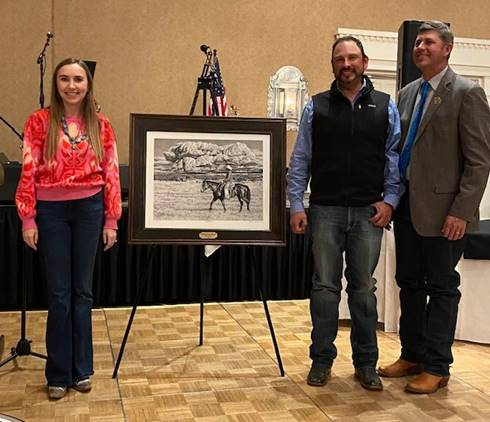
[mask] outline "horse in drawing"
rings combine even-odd
[[[250,210],[249,206],[251,197],[250,189],[247,185],[240,183],[231,183],[227,180],[219,182],[205,179],[202,183],[201,192],[208,190],[212,191],[212,197],[209,208],[211,212],[214,201],[220,200],[224,210],[226,213],[225,199],[236,197],[240,204],[239,212],[242,212],[243,204],[245,203],[249,212]]]

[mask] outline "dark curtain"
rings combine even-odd
[[[309,297],[312,267],[310,242],[307,237],[288,234],[287,247],[235,246],[223,246],[209,258],[203,258],[203,246],[144,246],[127,244],[127,210],[125,209],[119,225],[119,241],[109,252],[103,252],[100,244],[96,260],[93,289],[95,306],[123,306],[132,305],[139,285],[148,272],[148,283],[140,304],[166,304],[200,302],[201,280],[205,282],[204,296],[206,301],[243,301],[259,299],[258,284],[262,286],[267,299],[301,299]],[[24,246],[21,235],[21,224],[13,205],[2,205],[0,209],[0,310],[20,309],[22,277],[26,278],[27,290],[28,309],[46,309],[46,283],[39,254]],[[153,259],[149,266],[150,257],[153,253]]]

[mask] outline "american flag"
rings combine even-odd
[[[213,102],[211,98],[209,104],[207,112],[207,116],[228,116],[228,108],[225,94],[225,90],[221,74],[219,62],[216,52],[214,52],[214,61],[213,65],[211,69],[212,89],[214,93],[216,100],[218,108],[217,112],[214,112],[213,108]]]

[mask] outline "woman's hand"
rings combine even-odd
[[[27,229],[22,232],[24,242],[31,248],[35,250],[37,250],[38,235],[38,230],[36,229]]]
[[[117,230],[107,228],[103,228],[103,235],[104,251],[105,251],[111,248],[117,241]]]

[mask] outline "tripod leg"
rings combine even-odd
[[[30,355],[32,355],[39,358],[47,359],[47,357],[41,354],[34,352],[32,352],[31,350]]]
[[[47,356],[37,353],[31,351],[31,341],[26,338],[26,323],[27,301],[27,272],[29,275],[29,280],[32,280],[32,253],[27,245],[24,244],[22,254],[23,268],[22,272],[21,291],[21,337],[16,346],[11,348],[11,355],[1,362],[0,363],[0,367],[4,366],[7,363],[19,356],[26,356],[31,355],[43,359],[47,359]],[[2,352],[3,350],[3,344],[2,346]]]
[[[199,95],[200,87],[198,82],[198,86],[196,88],[195,94],[193,100],[189,114],[189,115],[193,115],[194,113],[197,102],[197,100]]]
[[[123,355],[134,317],[135,316],[138,304],[140,303],[141,297],[146,289],[148,282],[152,264],[153,259],[155,252],[156,247],[152,244],[148,261],[145,272],[139,284],[138,290],[134,301],[132,310],[126,329],[120,349],[116,363],[113,373],[112,378],[116,378],[118,371]]]
[[[267,301],[263,293],[262,284],[261,286],[262,281],[257,283],[257,285],[260,297],[263,303],[265,313],[275,352],[279,369],[280,371],[280,375],[283,377],[285,374],[280,353],[278,345],[276,338],[272,321],[269,311]],[[254,248],[251,248],[253,264],[255,268],[256,274],[258,274],[258,266],[257,262]]]
[[[19,356],[17,352],[16,352],[14,348],[12,348],[11,355],[5,359],[1,362],[0,363],[0,367],[1,367],[8,363],[14,359],[18,356]]]

